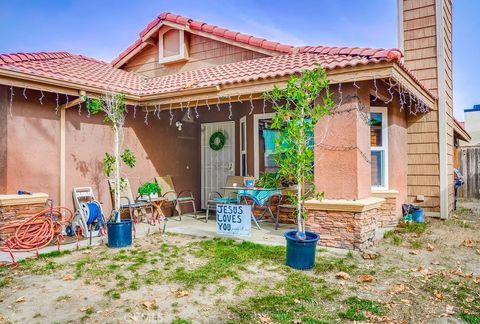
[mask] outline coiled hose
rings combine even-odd
[[[0,227],[0,232],[13,229],[14,233],[7,240],[5,245],[0,248],[1,251],[7,251],[11,250],[20,251],[33,251],[44,247],[50,244],[56,235],[60,235],[62,230],[62,225],[66,225],[71,222],[73,215],[72,211],[69,208],[61,206],[55,206],[43,210],[35,214],[30,218],[21,222],[12,223]]]

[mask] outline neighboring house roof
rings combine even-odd
[[[480,104],[477,104],[472,107],[474,108],[464,109],[464,112],[475,112],[480,111]]]
[[[454,123],[453,127],[454,131],[460,139],[461,139],[466,142],[468,142],[472,139],[471,136],[466,130],[464,126],[464,122],[460,122],[455,118],[453,118]]]
[[[150,22],[139,34],[140,38],[138,39],[125,50],[116,58],[111,62],[114,66],[126,56],[140,46],[144,40],[143,37],[151,30],[156,27],[164,21],[168,21],[174,23],[188,26],[190,29],[199,31],[219,37],[223,38],[227,40],[250,45],[256,47],[276,52],[280,54],[291,53],[294,47],[276,42],[229,30],[229,29],[213,25],[186,17],[174,14],[168,12],[164,12]]]

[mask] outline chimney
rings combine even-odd
[[[439,216],[446,219],[453,208],[453,99],[452,68],[452,0],[398,0],[399,40],[399,46],[404,54],[404,63],[415,75],[438,99],[436,107],[430,112],[423,116],[409,118],[408,132],[409,144],[409,178],[408,182],[409,202],[416,203],[416,195],[425,195],[425,201],[422,206],[434,216]]]

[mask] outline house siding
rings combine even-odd
[[[445,127],[447,135],[447,147],[448,197],[449,210],[453,209],[453,132],[452,71],[451,32],[451,0],[403,0],[403,38],[404,60],[406,65],[415,75],[434,95],[438,96],[438,70],[439,66],[445,66],[446,118],[446,125],[439,125],[439,114],[438,107],[434,107],[428,114],[421,116],[409,116],[408,121],[408,201],[420,205],[430,212],[440,212],[440,172],[439,127]],[[436,1],[442,1],[443,7],[443,44],[438,43],[436,24]],[[442,44],[445,50],[445,64],[439,64],[437,49]],[[416,201],[417,195],[425,196],[425,202]]]
[[[267,55],[249,50],[223,42],[214,40],[201,36],[185,32],[186,42],[189,56],[187,61],[177,63],[165,64],[159,64],[158,59],[159,52],[158,41],[156,38],[154,45],[151,45],[139,53],[123,67],[125,70],[139,73],[148,77],[155,77],[193,70],[223,64],[236,62],[264,57],[268,56]]]

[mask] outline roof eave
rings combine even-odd
[[[148,95],[141,96],[143,101],[152,105],[157,104],[172,104],[175,109],[176,106],[180,107],[180,103],[191,102],[198,100],[206,100],[211,104],[217,103],[220,98],[236,97],[240,96],[245,98],[251,95],[255,97],[263,92],[272,90],[274,86],[281,87],[285,86],[291,75],[285,75],[277,77],[261,78],[253,81],[224,84],[220,84],[213,86],[191,89],[180,90],[176,89],[171,91]],[[345,83],[355,81],[357,82],[378,79],[392,78],[401,82],[413,94],[422,100],[430,107],[434,107],[436,103],[436,98],[426,90],[397,64],[393,62],[384,62],[367,64],[327,70],[328,77],[331,84]],[[354,74],[355,80],[351,79]],[[195,89],[195,93],[191,92]]]
[[[466,142],[470,142],[472,138],[471,137],[471,136],[459,123],[454,117],[453,119],[453,123],[454,121],[453,128],[455,133],[457,133],[458,137],[462,140]]]
[[[89,94],[89,96],[96,97],[105,94],[109,89],[99,87],[95,87],[70,81],[64,81],[53,78],[15,71],[0,68],[0,84],[8,85],[21,88],[27,88],[34,89],[56,93],[60,93],[74,96],[78,96],[84,92]],[[141,99],[139,95],[123,91],[115,90],[110,91],[118,91],[124,93],[127,103],[137,102]]]

